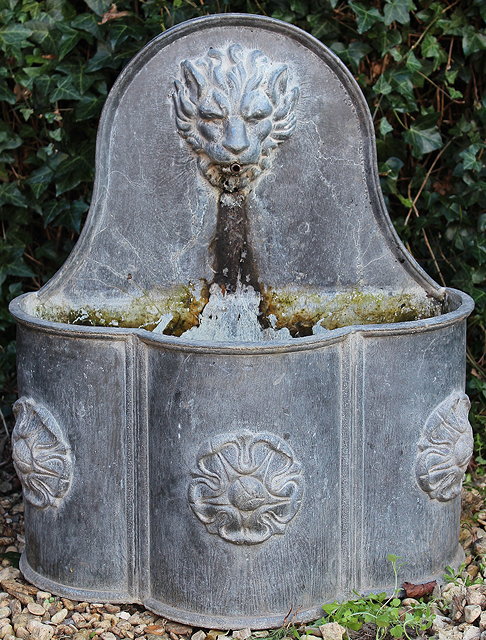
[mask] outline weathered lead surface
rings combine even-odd
[[[378,187],[372,123],[364,99],[349,73],[329,50],[297,28],[263,17],[226,15],[194,20],[157,37],[126,67],[108,99],[100,127],[94,202],[82,237],[65,267],[39,292],[19,298],[10,306],[19,323],[19,390],[12,451],[26,499],[26,549],[20,564],[26,577],[48,591],[87,601],[141,602],[163,616],[194,625],[219,628],[265,628],[320,616],[323,602],[352,596],[354,590],[391,590],[394,576],[386,558],[390,552],[403,558],[403,579],[418,583],[441,575],[445,566],[461,562],[457,537],[460,487],[472,444],[464,385],[465,321],[473,306],[468,295],[436,285],[409,256],[393,231]]]

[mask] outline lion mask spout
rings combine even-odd
[[[270,62],[261,51],[244,48],[234,43],[225,50],[210,48],[205,56],[193,61],[185,60],[181,62],[181,78],[175,81],[175,90],[173,97],[178,131],[197,155],[199,167],[202,173],[212,185],[231,193],[247,187],[269,166],[272,152],[293,134],[296,124],[295,106],[299,97],[299,87],[289,88],[289,70],[287,65]]]

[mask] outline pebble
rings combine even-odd
[[[159,637],[165,635],[165,629],[164,625],[163,625],[152,624],[147,626],[145,630],[147,634],[150,634]]]
[[[87,629],[81,631],[77,631],[73,636],[73,640],[90,640],[92,631]]]
[[[435,633],[442,629],[447,629],[452,623],[451,619],[445,616],[441,615],[435,615],[435,617],[432,624],[432,631]]]
[[[133,629],[135,635],[141,635],[143,634],[145,630],[147,625],[145,624],[139,624],[141,625],[136,625]]]
[[[136,626],[144,623],[144,621],[140,614],[136,613],[132,614],[128,620],[129,621],[131,625]]]
[[[9,606],[11,610],[12,615],[15,615],[21,613],[22,609],[21,603],[18,600],[14,599],[10,601]]]
[[[100,637],[101,637],[102,640],[118,640],[116,636],[113,633],[109,632],[104,632],[106,633],[102,633]]]
[[[14,631],[12,625],[10,624],[5,624],[7,625],[1,627],[0,630],[0,638],[4,639],[6,635],[11,635],[13,632]]]
[[[486,591],[483,593],[482,587],[485,585],[473,585],[467,588],[466,600],[468,605],[479,605],[482,609],[486,609]]]
[[[168,633],[173,633],[177,635],[188,635],[192,634],[192,628],[188,626],[181,624],[173,622],[168,622],[165,624],[165,628]]]
[[[69,610],[67,611],[73,611],[75,606],[73,602],[70,599],[62,598],[62,602],[65,608]]]
[[[466,571],[471,578],[476,578],[479,572],[479,567],[476,565],[471,565],[467,567]]]
[[[10,616],[11,612],[10,607],[8,606],[4,606],[0,608],[0,618],[2,618]]]
[[[33,602],[28,602],[27,607],[28,611],[34,615],[39,616],[43,616],[46,612],[43,606],[37,603]]]
[[[464,609],[464,615],[466,623],[472,623],[481,616],[481,606],[478,604],[467,605]]]
[[[238,640],[247,640],[251,635],[251,631],[248,627],[244,629],[233,631],[233,632],[232,636]]]
[[[62,623],[66,618],[68,614],[68,609],[64,608],[53,615],[52,614],[51,621],[51,622],[56,625]]]
[[[466,629],[464,630],[463,635],[463,640],[480,640],[480,637],[481,633],[478,627],[474,626],[475,625],[471,625]]]
[[[121,608],[119,606],[108,603],[104,605],[105,612],[106,610],[108,613],[115,614],[119,612],[120,612]]]
[[[128,612],[124,611],[119,611],[119,613],[117,613],[117,617],[123,620],[128,620],[131,616],[132,615]]]
[[[442,598],[446,603],[450,603],[454,597],[465,598],[467,593],[466,588],[463,584],[448,583],[442,590],[441,594]]]
[[[486,631],[486,612],[482,612],[479,621],[479,627],[482,632]]]
[[[482,556],[486,555],[486,537],[483,537],[475,542],[474,547],[475,553],[480,556]]]
[[[412,598],[406,598],[402,600],[402,605],[405,606],[415,606],[419,604],[419,603],[416,599]]]
[[[343,636],[346,632],[346,629],[337,623],[327,623],[318,627],[319,628],[323,640],[342,640]]]
[[[51,626],[44,624],[37,620],[30,620],[27,625],[27,631],[29,631],[31,635],[32,640],[50,640],[54,634],[55,629]]]
[[[36,595],[37,600],[47,600],[51,598],[52,596],[52,594],[48,592],[40,591],[38,591]]]
[[[27,625],[33,618],[32,614],[26,613],[18,613],[18,614],[12,616],[12,622],[15,632],[17,632],[17,628],[20,627],[27,627]]]
[[[445,630],[439,630],[438,635],[438,640],[462,640],[462,636],[463,636],[462,632],[457,629],[458,628],[453,627],[453,628]]]
[[[191,640],[206,640],[207,635],[203,630],[199,630],[191,636]]]
[[[132,625],[127,621],[123,621],[116,624],[117,628],[123,631],[131,631],[132,627]]]

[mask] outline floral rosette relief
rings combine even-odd
[[[428,493],[431,498],[443,502],[451,500],[460,494],[463,478],[469,461],[473,451],[473,434],[468,418],[470,406],[469,398],[463,393],[454,392],[435,408],[427,420],[423,435],[418,444],[419,451],[416,468],[416,475],[418,483],[422,490]]]
[[[283,534],[288,524],[296,515],[301,505],[304,492],[304,481],[301,464],[297,461],[291,448],[283,439],[271,433],[256,433],[245,430],[238,433],[223,434],[213,437],[200,450],[197,463],[197,470],[189,487],[189,502],[195,514],[211,534],[217,534],[226,541],[237,544],[259,544],[276,534]]]
[[[25,498],[30,504],[41,509],[58,505],[69,489],[71,483],[73,466],[71,450],[64,438],[58,423],[49,411],[43,406],[28,398],[20,398],[14,405],[14,413],[16,417],[16,422],[12,437],[12,453],[14,465],[22,484]]]

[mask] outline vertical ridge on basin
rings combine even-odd
[[[135,444],[136,440],[136,430],[137,418],[136,411],[137,403],[136,390],[137,386],[136,363],[136,336],[128,336],[125,342],[126,356],[126,435],[126,485],[125,489],[126,497],[127,554],[127,583],[128,593],[132,598],[136,597],[138,589],[136,577],[136,533],[138,528],[137,524],[137,497],[136,464],[135,466],[136,454]]]
[[[142,601],[151,594],[147,593],[149,583],[149,551],[151,547],[149,523],[149,473],[148,450],[148,439],[149,427],[148,423],[147,358],[147,347],[143,341],[136,339],[136,369],[137,385],[136,389],[137,405],[135,440],[135,445],[137,453],[138,465],[135,477],[136,487],[135,502],[137,506],[137,534],[135,540],[136,564],[134,573],[137,586],[138,599]]]
[[[349,335],[343,346],[342,371],[342,390],[341,455],[341,531],[342,565],[340,574],[341,582],[340,592],[344,597],[361,586],[363,536],[361,527],[363,520],[363,486],[364,464],[363,445],[364,439],[363,410],[364,354],[362,337],[357,332]]]

